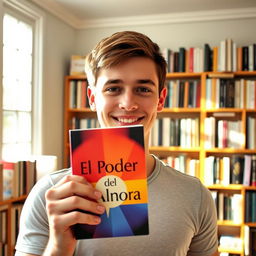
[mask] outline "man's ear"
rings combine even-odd
[[[90,108],[92,111],[96,111],[95,98],[95,92],[94,88],[93,88],[90,86],[88,86],[87,89],[87,96],[90,107]]]
[[[162,110],[164,107],[165,100],[167,95],[167,88],[165,87],[161,90],[160,95],[158,101],[157,111],[159,112],[162,111]]]

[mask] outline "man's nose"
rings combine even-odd
[[[132,111],[137,109],[138,107],[138,106],[135,95],[130,91],[125,91],[127,92],[124,92],[120,98],[119,107],[124,110],[128,111]]]

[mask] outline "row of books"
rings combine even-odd
[[[201,82],[198,80],[171,80],[167,81],[167,85],[168,92],[165,103],[165,107],[170,108],[199,108],[200,106],[201,92]]]
[[[231,79],[225,79],[208,78],[206,81],[206,100],[205,104],[207,109],[214,108],[237,108],[256,109],[256,81],[252,80],[238,79],[239,80]]]
[[[243,219],[242,209],[243,209],[242,205],[243,201],[243,196],[240,194],[229,194],[221,192],[213,191],[211,191],[216,207],[217,211],[217,216],[219,221],[228,220],[238,224],[242,223]]]
[[[227,39],[221,41],[218,46],[211,47],[208,43],[205,43],[203,47],[191,47],[187,49],[181,46],[178,51],[175,51],[167,48],[162,50],[163,55],[167,62],[168,66],[167,71],[170,72],[202,72],[215,71],[224,72],[247,71],[252,71],[256,70],[256,44],[250,44],[252,45],[238,47],[236,43],[231,39]]]
[[[242,132],[242,126],[241,128],[242,123],[240,120],[236,121],[220,120],[216,118],[218,113],[214,113],[213,116],[205,118],[205,136],[204,140],[205,148],[212,148],[216,147],[221,148],[243,148],[243,144],[245,140]],[[245,147],[248,149],[256,149],[256,116],[247,116],[246,135],[246,143]],[[227,114],[227,117],[232,116],[234,113],[221,113],[221,116]]]
[[[206,185],[220,184],[224,185],[235,184],[242,184],[246,186],[256,186],[256,155],[234,155],[230,157],[221,157],[209,156],[205,158],[204,181]]]
[[[24,161],[10,162],[6,162],[2,161],[0,165],[0,201],[5,200],[11,198],[15,198],[29,193],[36,181],[36,165],[35,161]]]
[[[204,126],[205,124],[205,131],[204,142],[205,148],[216,148],[214,147],[223,148],[234,148],[238,149],[243,147],[244,137],[242,133],[241,127],[242,123],[240,120],[236,121],[220,120],[213,116],[205,118]]]
[[[245,222],[252,222],[256,223],[256,191],[246,191],[245,200],[246,200],[245,213]]]
[[[71,119],[71,123],[70,128],[73,129],[80,129],[95,128],[99,128],[100,126],[97,118],[82,118],[74,117]]]
[[[244,227],[244,255],[247,256],[255,256],[256,254],[256,227],[250,227],[246,225]]]
[[[89,105],[87,99],[87,91],[86,93],[87,88],[87,84],[86,80],[70,80],[69,89],[69,107],[72,108],[85,108],[89,107]]]
[[[162,159],[165,163],[177,170],[181,172],[185,173],[192,176],[198,177],[199,171],[199,161],[198,159],[194,159],[186,155],[180,155],[178,156],[169,156],[166,158]]]
[[[8,255],[7,250],[8,237],[7,232],[10,232],[11,236],[10,239],[11,246],[13,247],[15,246],[19,231],[20,217],[21,212],[23,205],[24,204],[18,203],[12,205],[10,211],[11,226],[11,230],[8,230],[7,224],[8,222],[8,211],[7,206],[0,206],[0,255],[6,256]]]
[[[7,211],[7,206],[0,206],[0,255],[5,255],[7,256],[7,220],[8,216]]]
[[[221,235],[219,239],[219,249],[225,251],[243,251],[243,239],[239,237],[228,235]],[[234,254],[228,254],[228,256],[232,255]],[[233,255],[237,256],[237,254],[235,254]],[[226,256],[225,253],[224,255]]]
[[[167,146],[165,147],[174,146],[178,146],[186,148],[199,147],[199,118],[182,118],[174,119],[167,117],[162,118],[157,118],[151,131],[150,142],[150,146]]]

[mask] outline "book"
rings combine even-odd
[[[251,155],[245,155],[244,158],[244,170],[243,185],[248,186],[250,185],[251,181],[251,163],[252,159]]]
[[[256,186],[256,155],[253,155],[251,161],[252,159],[251,166],[251,186]]]
[[[145,235],[149,234],[148,217],[147,178],[145,160],[143,125],[132,126],[81,130],[70,130],[70,136],[72,173],[75,175],[81,175],[97,189],[101,191],[103,195],[99,202],[105,206],[106,210],[104,214],[100,215],[101,219],[101,223],[97,225],[75,224],[73,228],[76,239],[86,239],[110,237]]]
[[[70,75],[85,75],[85,69],[84,71],[85,63],[85,56],[73,55],[71,56],[70,67]]]
[[[243,184],[243,182],[247,182],[247,177],[243,175],[244,173],[244,159],[243,157],[234,155],[235,156],[231,156],[231,164],[230,166],[231,184]]]
[[[13,181],[14,177],[14,163],[10,162],[8,162],[2,161],[1,163],[3,166],[3,200],[9,199],[13,197],[14,191],[14,185]]]
[[[0,201],[4,200],[3,199],[3,166],[4,165],[0,164]]]

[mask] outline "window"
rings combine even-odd
[[[29,13],[21,12],[14,8],[10,8],[6,6],[3,17],[3,54],[2,99],[2,133],[1,140],[2,156],[1,158],[8,161],[12,161],[27,158],[34,154],[38,154],[40,146],[40,127],[37,125],[41,123],[41,113],[38,113],[40,102],[40,81],[36,78],[39,71],[38,67],[38,63],[34,63],[36,58],[39,62],[36,44],[39,41],[36,38],[36,19],[33,19]]]

